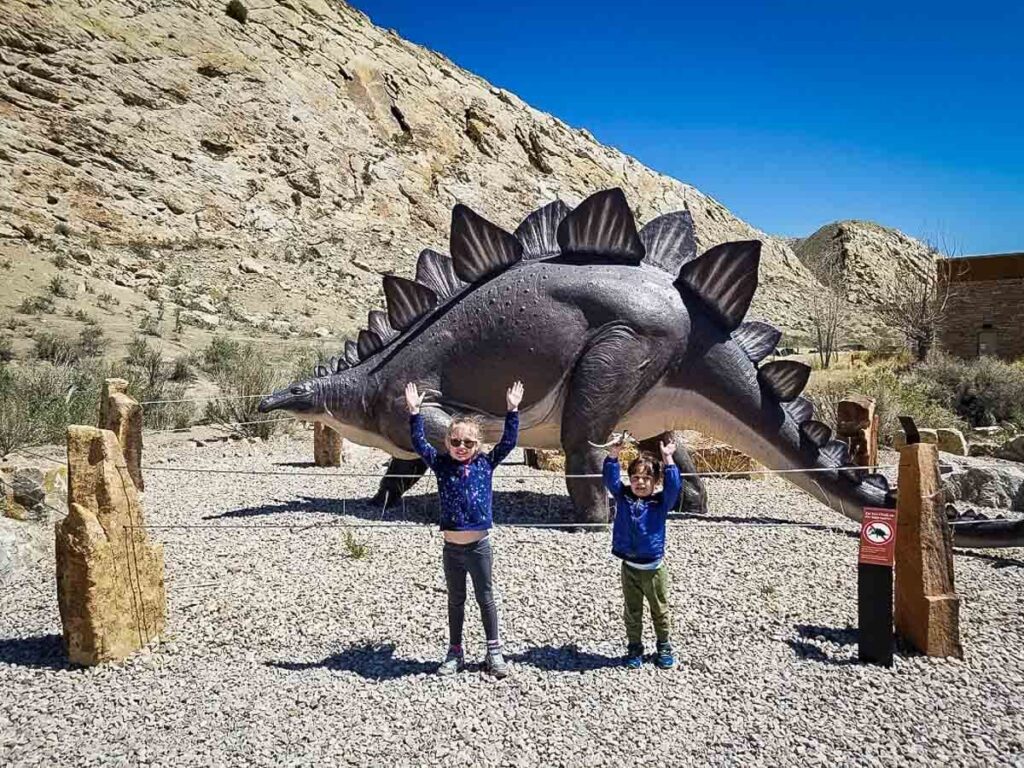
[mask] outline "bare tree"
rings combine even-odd
[[[828,264],[819,264],[815,274],[825,289],[810,296],[810,309],[809,313],[815,338],[821,367],[825,370],[829,367],[841,341],[841,336],[845,329],[849,307],[846,299],[842,268],[835,262]]]
[[[916,269],[908,262],[902,262],[897,266],[893,283],[885,289],[877,305],[878,314],[885,323],[894,329],[906,340],[918,361],[924,361],[934,346],[940,328],[946,315],[950,300],[956,288],[955,276],[960,274],[965,265],[957,265],[955,259],[959,252],[959,248],[950,245],[945,238],[941,238],[938,246],[931,242],[927,243],[932,261],[932,268],[924,270]]]

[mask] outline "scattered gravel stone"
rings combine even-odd
[[[498,683],[479,671],[484,642],[474,605],[467,606],[467,672],[446,679],[433,674],[446,640],[445,593],[432,480],[422,481],[404,503],[384,510],[371,502],[377,480],[337,473],[382,473],[383,454],[354,446],[342,470],[312,467],[312,439],[308,435],[260,444],[241,442],[205,449],[180,440],[174,447],[148,446],[145,507],[152,537],[165,545],[169,629],[162,644],[116,665],[87,669],[68,668],[60,643],[51,554],[0,587],[0,763],[15,765],[539,765],[920,765],[953,764],[1020,765],[1024,747],[1024,550],[962,551],[955,556],[966,659],[961,663],[899,652],[892,670],[856,664],[856,527],[782,480],[708,480],[709,514],[670,521],[668,556],[678,669],[628,671],[618,663],[624,645],[617,561],[609,554],[610,532],[499,526],[493,534],[500,615],[512,676]],[[562,480],[513,463],[503,468],[496,485],[496,521],[539,523],[569,506]],[[290,477],[167,472],[189,466],[296,472]],[[392,523],[380,529],[327,527],[344,523]],[[370,550],[357,559],[347,535]]]

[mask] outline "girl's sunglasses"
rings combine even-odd
[[[468,439],[448,438],[449,445],[456,448],[464,446],[468,449],[472,449],[478,444],[477,440]]]
[[[644,480],[652,481],[655,479],[650,475],[632,475],[628,478],[633,482],[638,482]]]

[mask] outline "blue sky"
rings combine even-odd
[[[375,23],[448,56],[459,65],[630,154],[647,165],[696,186],[757,227],[774,234],[805,236],[830,220],[867,218],[922,238],[942,238],[967,254],[1024,250],[1024,9],[1024,4],[923,2],[795,3],[578,2],[469,3],[450,0],[354,0]]]

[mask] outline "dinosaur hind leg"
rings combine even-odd
[[[677,446],[674,456],[674,461],[683,475],[683,489],[675,511],[690,514],[707,514],[707,493],[702,478],[696,476],[697,470],[694,462],[686,448],[681,433],[667,433],[640,441],[639,446],[641,451],[647,451],[652,453],[656,456],[660,456],[660,442],[673,436]]]
[[[592,447],[589,442],[604,443],[621,418],[656,381],[661,368],[652,358],[652,343],[626,327],[615,327],[606,330],[593,341],[578,361],[571,377],[561,423],[561,439],[566,458],[566,475],[599,475],[595,478],[567,478],[567,488],[573,503],[577,520],[583,522],[607,522],[609,518],[608,498],[600,476],[606,450]]]

